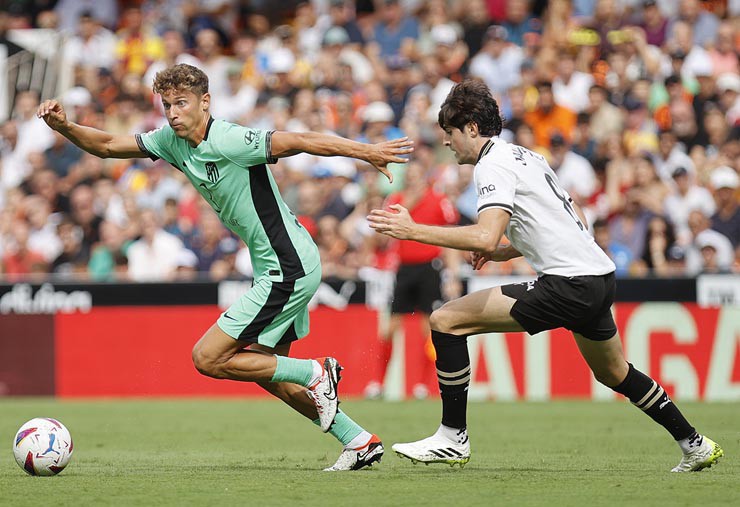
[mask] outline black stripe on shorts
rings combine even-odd
[[[265,330],[282,311],[291,296],[294,292],[295,285],[295,281],[285,281],[283,282],[273,282],[270,292],[266,302],[252,321],[240,334],[237,339],[253,343],[258,342],[259,335]]]

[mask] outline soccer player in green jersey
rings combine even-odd
[[[341,367],[335,358],[302,359],[288,358],[291,342],[308,335],[308,304],[320,283],[321,271],[318,249],[310,236],[283,201],[267,164],[275,162],[278,158],[304,153],[322,156],[347,156],[367,161],[392,180],[387,164],[406,162],[402,156],[413,151],[412,142],[405,138],[374,144],[364,144],[339,137],[315,133],[266,132],[214,119],[209,114],[208,78],[200,69],[186,64],[179,64],[157,73],[153,89],[161,97],[168,125],[144,134],[114,135],[69,121],[61,104],[54,100],[43,101],[36,115],[83,150],[103,158],[161,158],[180,170],[213,208],[224,224],[248,245],[254,269],[254,286],[221,315],[193,348],[192,359],[198,371],[210,377],[254,382],[335,436],[345,447],[339,458],[327,471],[356,470],[381,460],[383,445],[379,438],[363,429],[338,408],[337,386]]]

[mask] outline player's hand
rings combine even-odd
[[[482,252],[473,251],[471,254],[471,264],[474,270],[480,270],[487,262],[495,260],[493,253]]]
[[[37,110],[37,116],[42,119],[54,130],[58,130],[64,126],[67,121],[66,114],[62,105],[57,100],[46,100],[40,104]]]
[[[409,154],[414,151],[413,142],[407,137],[401,138],[374,144],[371,148],[371,152],[366,160],[377,168],[383,174],[388,178],[389,182],[393,182],[393,176],[386,166],[390,163],[407,163],[408,159],[401,156]]]
[[[410,239],[415,223],[411,217],[407,209],[399,204],[393,204],[388,207],[394,211],[388,211],[380,209],[373,209],[368,216],[369,226],[378,232],[397,239]]]

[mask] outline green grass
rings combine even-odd
[[[398,403],[346,401],[342,406],[351,416],[382,437],[388,449],[382,463],[370,469],[340,475],[320,472],[336,459],[341,446],[278,402],[237,400],[61,401],[42,399],[0,399],[0,505],[133,506],[137,505],[180,506],[284,505],[293,507],[346,505],[399,506],[581,505],[594,506],[635,505],[707,506],[740,505],[739,468],[736,457],[740,454],[740,407],[736,404],[682,404],[682,408],[697,427],[722,445],[727,455],[713,469],[691,474],[670,474],[669,469],[677,463],[681,455],[668,434],[629,404],[578,402],[536,403],[478,403],[470,405],[469,422],[473,452],[471,462],[463,469],[439,465],[413,465],[390,452],[390,443],[422,438],[436,429],[441,411],[437,401]],[[10,444],[19,425],[35,416],[57,417],[68,426],[76,442],[73,460],[61,475],[49,478],[28,477],[14,462]]]

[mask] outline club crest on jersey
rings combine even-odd
[[[207,162],[205,165],[206,173],[208,178],[212,183],[216,183],[219,177],[219,170],[214,162]]]
[[[480,188],[479,188],[478,192],[479,196],[482,196],[495,191],[496,189],[495,185],[493,184],[488,184],[490,185],[485,185]]]
[[[247,145],[251,145],[257,137],[257,133],[253,130],[251,129],[247,129],[245,134],[244,136],[244,140]]]

